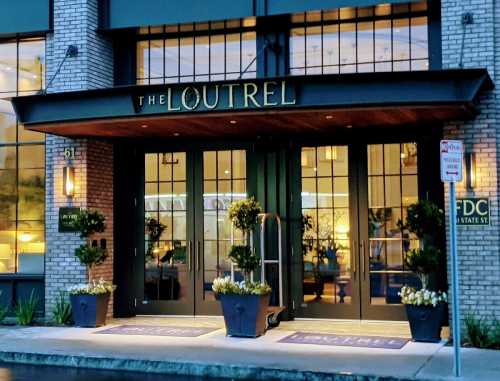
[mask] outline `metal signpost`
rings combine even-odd
[[[463,145],[461,141],[453,140],[442,140],[440,144],[441,172],[441,181],[449,183],[450,193],[450,247],[452,287],[452,323],[454,354],[454,373],[455,377],[461,377],[461,372],[460,343],[461,343],[460,332],[459,290],[458,275],[458,270],[456,220],[456,204],[455,183],[462,181]]]

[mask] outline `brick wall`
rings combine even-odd
[[[66,206],[87,207],[101,210],[107,217],[108,227],[103,237],[108,239],[109,259],[96,271],[96,275],[112,281],[113,247],[113,170],[113,152],[111,143],[84,139],[75,140],[47,135],[46,144],[46,237],[47,244],[46,263],[46,317],[51,318],[54,299],[58,292],[76,283],[85,282],[87,277],[86,270],[74,256],[74,249],[83,242],[76,233],[58,233],[58,211],[60,207]],[[68,45],[76,45],[79,51],[78,57],[68,57],[46,92],[60,92],[81,90],[113,86],[113,59],[111,42],[96,32],[98,24],[97,0],[54,0],[54,31],[47,36],[47,83],[53,78],[57,69],[64,58]],[[71,200],[62,194],[62,173],[64,165],[70,165],[75,168],[75,195]],[[64,157],[64,147],[75,147],[75,159],[67,161]]]
[[[460,271],[460,305],[462,316],[470,312],[489,318],[493,316],[500,317],[500,242],[499,207],[498,203],[499,181],[498,173],[499,167],[500,129],[499,122],[500,105],[498,98],[498,89],[482,95],[479,105],[480,114],[473,121],[448,123],[444,128],[445,138],[464,140],[466,152],[476,152],[477,174],[477,185],[472,192],[467,190],[462,183],[457,185],[457,197],[490,197],[491,224],[487,227],[458,227],[458,251]],[[459,66],[463,31],[462,18],[463,12],[473,12],[474,24],[466,26],[463,54],[463,68],[479,67],[486,67],[498,88],[500,84],[496,69],[500,62],[500,46],[498,42],[500,32],[497,28],[500,17],[498,2],[490,0],[474,0],[470,1],[442,0],[442,36],[443,64],[445,68],[455,68]],[[446,210],[448,216],[449,206],[447,201]],[[448,187],[446,187],[446,199],[448,199]]]

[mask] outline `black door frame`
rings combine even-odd
[[[143,200],[144,194],[144,165],[139,162],[145,152],[194,151],[205,149],[247,149],[247,190],[249,194],[261,198],[265,188],[258,184],[260,175],[266,165],[264,160],[254,160],[260,156],[255,154],[255,141],[206,142],[186,140],[159,140],[125,141],[115,142],[115,252],[121,254],[114,260],[115,282],[118,286],[115,296],[115,316],[132,316],[136,314],[169,314],[163,310],[144,311],[137,307],[142,299],[144,255],[144,222],[140,217],[144,212]],[[284,221],[287,239],[283,241],[288,254],[285,278],[285,303],[288,307],[287,318],[300,317],[298,310],[302,291],[297,273],[302,270],[301,255],[301,237],[295,233],[300,230],[300,218],[297,218],[297,207],[300,215],[300,156],[292,153],[301,147],[296,142],[304,146],[335,145],[343,145],[355,142],[367,144],[399,142],[410,139],[419,143],[419,194],[421,198],[427,198],[435,201],[442,207],[444,203],[444,191],[439,179],[439,167],[436,163],[439,159],[439,141],[442,136],[442,128],[438,125],[427,126],[403,126],[396,128],[346,129],[337,133],[314,137],[306,136],[291,138],[285,137],[280,143],[284,153],[279,155],[280,165],[286,174],[287,183],[280,184],[279,192],[286,193],[279,202],[280,213],[287,215]],[[445,261],[442,272],[437,278],[437,283],[442,287],[447,286]],[[357,263],[357,271],[360,272],[360,263]],[[140,216],[131,220],[130,215]],[[444,249],[445,242],[443,237],[442,245]],[[192,255],[194,260],[194,246]]]
[[[428,126],[424,128],[416,126],[404,126],[397,129],[389,128],[383,131],[375,130],[377,134],[369,130],[351,137],[348,132],[335,139],[330,137],[322,140],[314,139],[304,139],[303,143],[295,148],[294,161],[295,168],[292,172],[293,191],[292,200],[297,200],[293,207],[294,224],[291,231],[293,251],[299,254],[293,257],[291,294],[296,318],[324,318],[376,320],[406,320],[406,314],[403,305],[383,305],[379,306],[370,304],[370,288],[368,222],[367,145],[372,144],[386,144],[416,141],[419,147],[418,182],[418,194],[420,199],[430,199],[442,207],[444,202],[442,185],[439,180],[439,156],[438,145],[442,135],[441,126]],[[345,145],[349,146],[349,179],[351,228],[352,240],[351,261],[353,269],[351,275],[353,282],[357,282],[358,306],[349,310],[335,303],[330,306],[332,311],[324,312],[325,308],[317,310],[300,308],[303,302],[302,283],[302,267],[300,223],[301,219],[301,200],[300,151],[302,147],[327,146],[327,145],[338,146]],[[446,266],[437,277],[437,283],[442,285],[446,277]]]
[[[225,150],[246,149],[248,158],[251,148],[249,143],[233,142],[226,143],[218,142],[211,143],[189,142],[181,142],[174,144],[170,142],[160,143],[152,143],[146,142],[141,148],[137,154],[139,184],[135,184],[137,188],[136,207],[139,221],[136,231],[137,253],[134,258],[135,313],[141,315],[178,315],[185,316],[221,315],[219,301],[203,301],[204,276],[203,197],[203,152],[214,150]],[[187,220],[187,262],[190,268],[188,276],[191,281],[188,290],[189,297],[184,301],[144,300],[144,262],[145,256],[144,233],[144,158],[146,153],[160,153],[163,152],[186,152]],[[248,175],[250,170],[249,162],[247,158],[247,191],[251,196]]]

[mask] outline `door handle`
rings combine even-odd
[[[201,267],[201,242],[199,241],[197,241],[197,265],[197,272],[199,272]]]
[[[351,246],[352,258],[352,264],[353,274],[355,278],[356,276],[357,269],[356,264],[356,257],[358,254],[357,246],[357,242],[356,240],[352,240]]]
[[[192,259],[192,244],[190,240],[187,243],[187,257],[188,267],[188,271],[191,272],[192,268],[191,257]]]
[[[361,256],[360,260],[362,269],[363,281],[367,280],[366,279],[365,263],[366,259],[365,250],[365,240],[361,240]]]

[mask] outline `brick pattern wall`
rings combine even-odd
[[[46,142],[46,234],[47,247],[45,271],[46,275],[46,317],[51,319],[54,299],[59,292],[76,283],[86,282],[87,277],[86,270],[74,256],[74,249],[83,242],[75,233],[58,233],[58,209],[64,206],[87,207],[101,210],[107,217],[108,227],[103,237],[107,239],[110,257],[96,272],[97,276],[112,281],[113,251],[113,169],[113,150],[109,143],[84,139],[74,140],[55,136],[47,135]],[[112,44],[107,38],[97,33],[98,19],[97,0],[54,0],[54,31],[47,36],[47,83],[55,77],[47,92],[64,92],[113,86],[113,65]],[[64,165],[70,165],[75,168],[75,196],[71,199],[63,196],[62,175]],[[68,45],[76,45],[79,51],[78,56],[67,58],[56,77],[54,76],[65,55]],[[64,158],[64,147],[75,147],[75,159],[69,161]]]
[[[477,167],[477,186],[469,192],[462,183],[457,185],[457,197],[490,197],[491,224],[487,227],[458,227],[458,251],[460,271],[460,303],[462,318],[469,312],[490,318],[494,316],[500,318],[500,247],[499,207],[498,203],[499,181],[498,173],[499,167],[500,129],[499,122],[500,105],[498,98],[498,89],[482,95],[479,105],[480,115],[472,121],[448,123],[444,128],[444,138],[464,140],[466,152],[475,152]],[[470,1],[442,0],[442,43],[444,68],[455,68],[459,66],[463,32],[462,15],[466,12],[473,12],[474,24],[466,26],[463,53],[463,67],[468,68],[478,67],[487,68],[497,87],[500,86],[496,69],[500,62],[500,45],[496,43],[500,35],[500,30],[496,27],[500,19],[498,2],[490,0],[474,0]],[[447,217],[449,212],[448,197],[449,187],[445,187],[447,204],[446,209]]]
[[[106,239],[109,256],[104,263],[96,268],[93,275],[96,279],[102,278],[109,281],[113,281],[113,262],[114,258],[113,243],[113,145],[106,142],[94,140],[89,140],[87,144],[87,207],[101,211],[106,216],[106,231],[95,238],[98,239],[102,238]],[[112,315],[112,308],[109,308],[108,315]],[[112,297],[110,301],[112,307]]]

